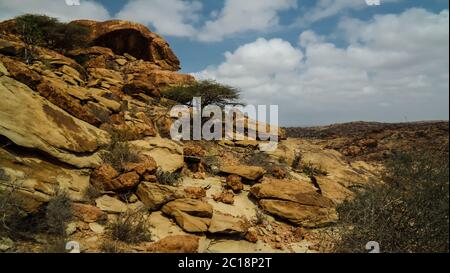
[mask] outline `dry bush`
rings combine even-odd
[[[50,199],[47,205],[45,215],[45,228],[48,233],[60,236],[66,236],[66,228],[69,221],[73,219],[72,203],[66,191],[60,190],[58,189],[55,196]]]
[[[254,226],[263,225],[267,223],[267,216],[262,209],[258,208],[256,208],[255,211],[255,217],[252,222],[252,223]]]
[[[109,228],[111,232],[111,236],[113,240],[121,241],[128,243],[137,243],[151,240],[151,235],[147,223],[145,216],[145,211],[139,210],[136,211],[130,210],[120,214],[115,221],[111,223]]]
[[[123,167],[122,167],[124,163],[132,162],[137,163],[140,161],[139,155],[131,146],[127,141],[128,137],[126,132],[114,131],[110,132],[111,137],[111,141],[106,151],[102,155],[103,162],[111,164],[118,172],[122,171]]]
[[[316,165],[309,162],[307,163],[300,163],[300,166],[296,169],[299,171],[310,177],[325,176],[329,175],[327,174],[329,173],[320,166],[321,165]]]
[[[109,240],[104,240],[100,246],[100,250],[104,253],[119,253],[121,252],[118,246],[117,242]]]
[[[52,238],[48,240],[48,241],[45,245],[43,251],[45,253],[67,253],[66,246],[66,241],[64,236],[56,236]]]
[[[12,236],[16,234],[19,230],[21,225],[21,220],[27,215],[22,209],[22,203],[20,199],[16,193],[20,185],[10,180],[12,179],[5,173],[3,169],[0,169],[0,235],[4,234]]]
[[[379,243],[381,252],[449,252],[449,169],[448,146],[440,153],[433,153],[426,151],[400,152],[394,155],[386,164],[385,185],[370,185],[356,195],[354,200],[345,202],[337,207],[340,218],[341,238],[335,241],[334,252],[366,252],[365,245],[368,241],[375,241]]]
[[[95,200],[103,195],[103,191],[99,189],[91,184],[90,183],[83,193],[83,199],[87,202],[91,204],[94,203]]]
[[[181,177],[182,176],[180,172],[176,172],[170,173],[172,172],[166,172],[160,169],[158,169],[156,173],[157,181],[157,183],[165,185],[168,185],[175,186],[179,184]]]

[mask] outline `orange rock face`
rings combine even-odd
[[[115,54],[122,55],[127,53],[138,59],[140,59],[154,63],[163,69],[167,70],[176,71],[180,69],[180,62],[176,56],[170,48],[168,43],[160,36],[152,32],[142,24],[119,20],[113,20],[102,22],[98,22],[90,20],[78,20],[71,23],[87,26],[90,30],[88,41],[95,45],[110,48]]]

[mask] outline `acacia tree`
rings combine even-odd
[[[31,62],[37,45],[60,51],[70,50],[82,46],[86,44],[86,38],[89,32],[88,28],[72,23],[64,23],[60,22],[55,18],[43,15],[26,14],[15,18],[16,27],[15,28],[16,32],[22,37],[25,47],[24,57],[27,63]]]
[[[240,97],[240,93],[237,88],[222,84],[216,82],[212,80],[202,80],[194,83],[190,85],[182,86],[176,86],[170,87],[163,91],[162,94],[163,97],[180,103],[192,107],[193,97],[201,97],[202,101],[202,108],[208,105],[212,105],[213,104],[223,108],[227,105],[241,105],[243,104],[239,101]]]

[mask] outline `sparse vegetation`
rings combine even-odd
[[[45,217],[45,222],[46,228],[49,233],[64,237],[66,234],[66,230],[67,224],[73,217],[72,205],[67,192],[63,190],[58,189],[55,196],[50,199],[47,205]]]
[[[27,45],[34,46],[42,46],[51,49],[61,51],[69,50],[83,46],[86,44],[86,38],[89,32],[89,31],[86,27],[71,23],[64,23],[60,22],[55,18],[43,15],[26,14],[15,18],[16,24],[16,32],[20,34],[23,40]]]
[[[85,190],[83,194],[84,199],[86,202],[93,203],[95,199],[96,199],[102,196],[103,194],[102,190],[99,189],[91,184],[89,184],[87,188]]]
[[[140,210],[136,211],[129,210],[129,211],[120,214],[116,220],[110,225],[111,235],[112,239],[128,243],[137,243],[151,240],[151,235],[147,223],[145,216],[145,212]]]
[[[107,146],[107,151],[102,154],[102,158],[104,162],[112,165],[117,171],[121,171],[124,163],[132,162],[136,163],[140,161],[139,155],[131,146],[127,141],[128,140],[126,132],[115,131],[111,131],[111,141],[108,147]]]
[[[365,252],[365,244],[369,241],[378,241],[382,252],[449,252],[449,169],[448,146],[440,153],[433,153],[425,151],[402,152],[397,154],[386,163],[385,185],[370,185],[357,194],[354,200],[345,202],[338,207],[342,230],[340,238],[335,244],[334,251],[339,252]]]
[[[16,194],[19,187],[19,185],[11,180],[9,176],[5,173],[3,169],[0,169],[0,234],[16,235],[17,229],[20,225],[20,220],[27,215],[23,210],[21,206],[22,203],[20,199]]]
[[[294,170],[298,169],[298,168],[300,164],[302,159],[302,155],[298,152],[296,152],[291,166]]]
[[[325,176],[329,175],[327,174],[329,173],[325,170],[319,165],[311,164],[313,163],[309,162],[307,163],[300,163],[300,165],[297,169],[301,172],[305,174],[310,177]]]
[[[170,185],[174,186],[178,184],[180,182],[181,176],[182,176],[180,172],[176,172],[170,173],[172,172],[166,172],[161,169],[158,169],[156,173],[157,181],[160,184],[166,185]]]
[[[266,223],[267,223],[267,216],[262,209],[258,208],[256,209],[255,210],[255,217],[253,221],[253,224],[254,226],[263,225]]]
[[[109,240],[104,240],[100,246],[100,250],[104,253],[120,253],[117,242]]]
[[[239,102],[240,97],[239,90],[233,87],[226,85],[221,84],[211,80],[203,80],[190,85],[182,86],[175,86],[167,88],[162,94],[163,97],[180,103],[185,105],[192,106],[192,101],[193,97],[201,97],[202,101],[202,107],[213,104],[223,108],[227,105],[239,105],[243,104]]]

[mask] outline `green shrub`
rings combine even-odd
[[[341,237],[335,243],[334,252],[366,252],[365,245],[368,241],[375,241],[379,243],[381,252],[449,252],[449,169],[448,148],[441,153],[433,153],[426,151],[400,152],[386,163],[386,173],[384,179],[385,185],[372,185],[359,192],[353,200],[345,202],[337,207],[340,218]]]
[[[169,87],[161,93],[163,97],[180,103],[185,105],[192,106],[193,97],[201,97],[202,101],[202,107],[213,104],[223,108],[224,106],[233,104],[234,105],[239,105],[243,104],[239,102],[240,97],[239,90],[233,87],[226,85],[221,84],[211,80],[205,80],[203,81],[199,81],[193,84],[184,86],[175,86]]]
[[[20,34],[24,42],[29,45],[46,47],[52,49],[62,51],[69,50],[86,45],[86,39],[89,32],[88,28],[75,24],[58,22],[58,19],[43,15],[25,14],[26,15],[19,16],[15,18],[16,24],[16,32]]]
[[[110,225],[111,236],[113,240],[116,240],[128,243],[137,243],[150,240],[151,236],[150,232],[148,228],[147,222],[144,216],[145,212],[140,210],[136,211],[129,210],[129,211],[120,214],[116,220],[112,223]]]

